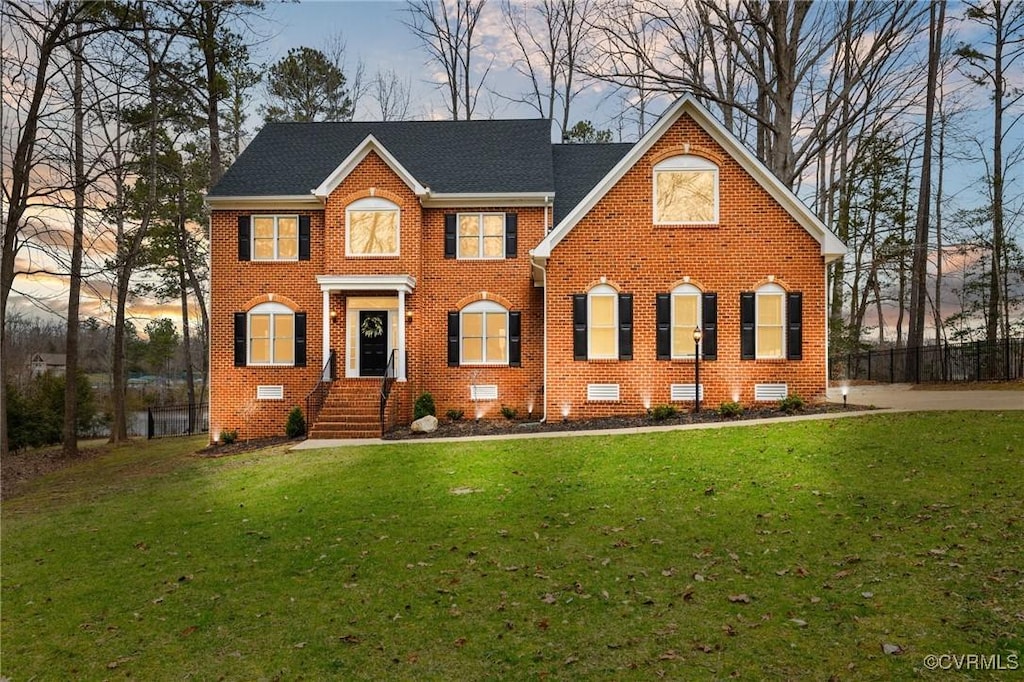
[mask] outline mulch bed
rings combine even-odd
[[[657,420],[645,415],[633,415],[562,422],[558,420],[541,423],[536,421],[484,420],[463,419],[458,421],[440,420],[437,430],[431,433],[414,433],[407,427],[395,428],[384,435],[385,440],[425,439],[443,437],[452,437],[578,431],[708,423],[753,420],[789,416],[776,407],[747,409],[739,417],[721,417],[716,410],[704,410],[699,413],[681,412],[669,418]],[[795,414],[820,414],[869,409],[862,406],[849,405],[845,408],[841,405],[826,403],[805,406]]]
[[[212,444],[195,452],[197,456],[211,458],[237,454],[295,442],[301,442],[302,438],[290,438],[286,436],[276,436],[245,441],[239,441],[229,444]]]

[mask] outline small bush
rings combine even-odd
[[[436,408],[434,400],[432,396],[429,392],[423,392],[416,400],[414,404],[414,421],[428,415],[436,416]]]
[[[517,410],[514,408],[502,405],[500,409],[502,415],[508,420],[515,420],[518,414]]]
[[[464,415],[464,411],[460,409],[450,409],[446,411],[446,416],[449,421],[456,422],[462,420]]]
[[[668,404],[662,404],[653,407],[650,411],[651,418],[656,421],[663,421],[676,415],[678,410],[675,406]]]
[[[733,418],[741,416],[743,414],[744,410],[743,406],[737,402],[733,401],[727,401],[720,404],[718,412],[721,417],[728,418]]]
[[[291,410],[288,416],[286,424],[286,435],[290,438],[296,438],[305,435],[306,431],[306,423],[301,408],[297,406]]]
[[[804,400],[799,395],[794,393],[779,401],[778,409],[787,414],[792,414],[801,411],[804,406]]]
[[[223,430],[220,435],[220,439],[223,444],[228,445],[232,444],[237,441],[238,437],[238,430]]]

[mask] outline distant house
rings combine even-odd
[[[245,438],[282,433],[288,412],[327,379],[330,394],[312,429],[312,437],[366,437],[411,419],[414,398],[429,390],[439,409],[495,419],[503,405],[531,418],[572,419],[641,412],[658,403],[692,403],[698,394],[712,406],[731,399],[749,405],[779,400],[792,392],[813,400],[826,388],[826,266],[846,251],[841,241],[697,101],[688,96],[678,100],[637,144],[551,144],[549,121],[460,121],[300,123],[267,124],[207,198],[211,210],[211,431],[241,429]],[[397,380],[381,424],[377,405],[385,376]],[[700,353],[700,386],[695,386],[696,353]]]
[[[66,368],[66,354],[34,353],[30,358],[28,363],[31,377],[35,378],[47,373],[51,373],[57,376],[64,376]]]

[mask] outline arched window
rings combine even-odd
[[[295,364],[296,355],[295,350],[296,342],[295,313],[284,304],[269,302],[254,306],[247,314],[247,338],[248,356],[247,360],[249,365],[280,365],[291,366]]]
[[[481,364],[504,365],[509,364],[509,311],[498,303],[491,301],[478,301],[466,306],[460,313],[460,345],[461,351],[460,364],[467,365]]]
[[[588,359],[615,359],[619,358],[618,345],[618,292],[611,286],[604,284],[593,287],[588,293]]]
[[[688,284],[684,284],[675,288],[671,293],[671,331],[672,345],[671,358],[676,359],[692,359],[695,354],[695,346],[693,338],[694,329],[702,326],[701,312],[702,304],[702,292],[695,286]]]
[[[756,359],[777,359],[786,357],[785,339],[786,317],[786,292],[780,285],[772,283],[759,286],[755,293],[756,326],[755,330],[756,348]]]
[[[717,224],[719,219],[719,167],[712,162],[699,156],[682,155],[665,159],[654,166],[653,175],[653,220],[655,224]]]
[[[400,208],[392,202],[378,197],[368,197],[355,201],[346,208],[346,256],[399,256]]]

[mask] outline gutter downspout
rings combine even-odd
[[[548,394],[547,390],[548,376],[548,342],[547,299],[547,275],[546,262],[542,266],[539,260],[534,259],[534,265],[543,271],[544,290],[542,296],[542,313],[543,337],[542,341],[543,367],[542,386],[543,394],[542,416],[539,423],[546,423],[547,419]],[[545,196],[544,207],[544,233],[546,237],[550,229],[549,222],[549,210],[550,198]]]

